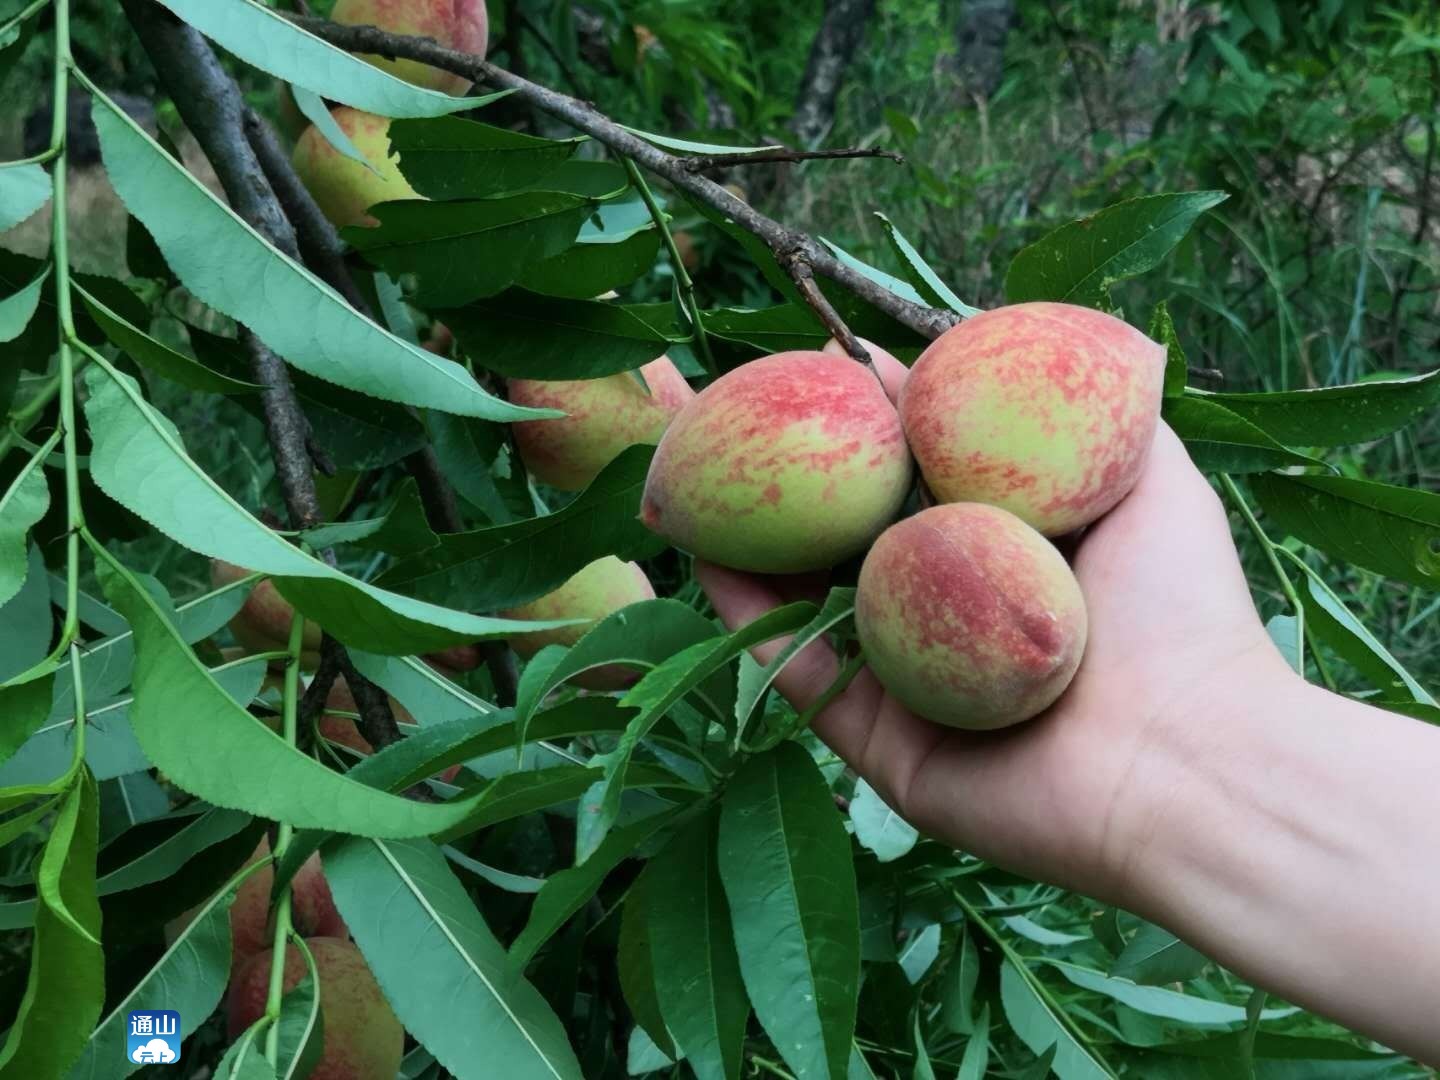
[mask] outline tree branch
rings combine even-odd
[[[448,49],[429,39],[388,33],[372,26],[341,26],[322,19],[295,17],[296,24],[336,46],[351,51],[419,61],[493,87],[512,90],[514,96],[585,133],[617,153],[627,157],[702,202],[718,210],[764,241],[782,263],[799,258],[818,274],[835,281],[922,336],[934,339],[960,320],[953,313],[904,300],[839,260],[812,238],[759,212],[716,183],[691,171],[683,158],[653,145],[584,102],[539,85],[496,66],[475,55]]]
[[[901,154],[881,148],[840,148],[813,150],[798,150],[782,147],[773,150],[692,156],[680,159],[689,172],[703,172],[718,168],[727,168],[755,164],[782,163],[794,163],[802,161],[865,158],[884,158],[897,163],[904,163],[905,159]]]

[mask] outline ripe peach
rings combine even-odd
[[[334,22],[350,25],[373,25],[390,32],[432,38],[441,45],[456,50],[485,56],[488,42],[488,16],[485,0],[337,0],[330,16]],[[392,60],[377,56],[365,56],[366,60],[389,73],[416,85],[457,95],[464,94],[472,83],[463,77],[408,59]]]
[[[366,211],[379,202],[419,198],[399,169],[399,155],[391,155],[389,144],[389,119],[341,106],[331,113],[339,126],[374,167],[374,172],[338,151],[311,125],[297,141],[292,157],[294,168],[324,214],[338,227],[353,225],[375,226],[378,221]]]
[[[642,518],[653,531],[696,556],[737,569],[773,573],[791,573],[826,568],[863,551],[901,508],[913,471],[898,416],[874,374],[853,360],[820,352],[799,351],[772,355],[744,364],[716,380],[680,412],[662,440],[651,465],[642,502]]]
[[[901,395],[900,410],[909,443],[929,487],[941,502],[977,501],[1005,507],[1048,536],[1060,535],[1096,520],[1127,494],[1138,477],[1158,421],[1166,354],[1164,348],[1119,319],[1091,309],[1056,303],[1026,303],[987,311],[951,328],[927,348],[913,367]]]
[[[590,621],[572,626],[518,635],[511,639],[511,646],[522,658],[528,659],[547,645],[573,646],[599,620],[631,604],[655,598],[654,588],[638,564],[624,562],[613,556],[607,556],[588,564],[553,592],[502,613],[507,618],[533,620],[585,619]],[[635,682],[638,676],[633,669],[612,665],[586,671],[573,681],[583,687],[596,690],[620,689]]]
[[[305,939],[316,963],[323,1028],[323,1052],[309,1075],[310,1080],[394,1080],[401,1061],[405,1033],[358,948],[346,940],[319,936]],[[257,954],[231,981],[228,996],[228,1031],[233,1042],[265,1012],[273,949]],[[286,947],[283,990],[292,990],[307,971],[298,949],[292,944]]]
[[[658,442],[672,419],[695,394],[670,359],[662,357],[640,367],[644,385],[630,371],[598,379],[566,381],[509,380],[508,397],[515,404],[558,409],[568,414],[562,419],[519,422],[512,427],[521,458],[534,478],[563,490],[579,490],[587,486],[614,457],[633,444]]]
[[[229,626],[238,643],[250,653],[283,650],[287,647],[294,607],[281,596],[272,581],[266,578],[253,587],[239,611],[230,619]],[[321,627],[307,619],[302,634],[301,666],[309,671],[318,666],[321,641]],[[212,560],[211,569],[212,586],[216,588],[229,584],[249,575],[251,571],[221,560]]]
[[[973,503],[954,503],[929,508],[890,527],[875,543],[862,566],[856,600],[856,626],[869,666],[890,693],[915,713],[940,724],[967,729],[993,729],[1017,723],[1038,714],[1059,697],[1079,666],[1087,634],[1087,617],[1079,586],[1062,556],[1043,536],[1005,509]]]
[[[873,365],[887,396],[893,403],[897,403],[904,384],[910,371],[904,363],[887,350],[864,338],[856,338],[869,353]],[[826,342],[821,351],[828,354],[850,358],[844,347],[837,339],[832,337]]]
[[[229,912],[232,941],[232,972],[236,972],[252,957],[271,946],[273,939],[273,921],[271,917],[270,902],[275,879],[272,865],[256,871],[240,886]],[[307,859],[292,879],[292,924],[302,936],[317,935],[340,938],[348,937],[348,930],[335,905],[317,854]],[[167,938],[173,941],[194,919],[200,910],[199,905],[181,914],[167,926]],[[263,838],[245,865],[251,865],[270,854],[269,838]]]

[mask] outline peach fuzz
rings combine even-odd
[[[1027,303],[986,311],[948,330],[925,350],[910,372],[899,402],[906,436],[928,486],[940,502],[976,501],[1004,507],[1047,535],[1056,536],[1093,522],[1121,500],[1135,484],[1154,435],[1159,414],[1166,356],[1164,348],[1118,318],[1091,309],[1056,303]]]
[[[887,350],[864,338],[856,338],[870,355],[872,364],[886,394],[892,403],[898,403],[901,392],[909,373],[909,368],[900,360]],[[850,358],[844,347],[837,339],[831,337],[820,350],[827,354]]]
[[[599,620],[631,604],[655,598],[655,591],[644,571],[636,563],[626,563],[613,556],[606,556],[589,564],[551,593],[502,613],[505,618],[532,620],[584,619],[588,621],[571,626],[519,635],[511,639],[510,645],[520,657],[528,659],[548,645],[573,646]],[[632,669],[617,665],[608,665],[584,672],[573,680],[577,685],[594,690],[620,689],[637,681],[638,673]]]
[[[379,221],[366,211],[379,202],[419,198],[399,169],[399,154],[392,155],[389,147],[389,119],[341,106],[331,112],[335,121],[374,168],[373,172],[362,164],[342,154],[311,125],[298,140],[291,158],[296,172],[326,217],[339,228],[349,225],[375,226]]]
[[[444,47],[484,57],[488,43],[488,15],[485,0],[337,0],[329,16],[334,22],[349,25],[372,25],[392,33],[431,38]],[[368,54],[364,59],[379,68],[415,85],[456,95],[463,95],[472,84],[465,77],[408,59],[390,59]]]
[[[281,596],[271,580],[263,579],[254,586],[240,609],[231,619],[228,624],[237,642],[249,653],[286,650],[294,607]],[[301,667],[310,671],[318,666],[321,641],[321,628],[314,621],[306,620],[302,633]],[[212,587],[219,588],[248,576],[251,571],[221,560],[213,560],[211,564]]]
[[[563,490],[574,491],[586,487],[612,459],[632,444],[657,443],[676,414],[696,396],[674,364],[664,356],[639,368],[644,384],[629,371],[598,379],[565,381],[509,380],[508,399],[515,404],[560,410],[567,414],[564,418],[514,423],[512,427],[518,451],[528,470],[537,480]]]
[[[933,507],[891,526],[875,543],[862,566],[856,598],[856,626],[868,665],[892,696],[918,715],[947,726],[978,730],[1005,727],[1033,717],[1057,700],[1077,670],[1086,641],[1087,616],[1079,586],[1062,556],[1043,536],[1008,511],[980,504],[956,503]]]
[[[305,940],[316,962],[323,1029],[323,1048],[308,1080],[393,1080],[400,1067],[405,1033],[358,948],[348,941],[322,935]],[[265,1012],[273,949],[258,954],[232,978],[228,995],[228,1032],[233,1042]],[[297,947],[290,943],[285,950],[283,990],[292,990],[308,970]]]
[[[862,552],[899,511],[910,485],[912,467],[898,415],[872,371],[848,358],[811,350],[775,354],[746,363],[719,378],[680,412],[661,441],[651,465],[642,502],[642,519],[655,533],[702,559],[737,569],[769,573],[792,573],[826,568]]]

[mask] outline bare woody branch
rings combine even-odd
[[[933,339],[960,320],[952,313],[903,299],[839,260],[812,238],[761,213],[720,185],[692,171],[684,158],[657,147],[584,102],[529,81],[488,62],[478,56],[445,48],[432,40],[389,33],[370,26],[343,26],[315,18],[294,18],[296,24],[336,46],[349,51],[416,60],[499,89],[510,89],[517,98],[591,136],[617,153],[627,157],[703,203],[718,210],[764,241],[784,266],[799,260],[822,276],[840,284],[922,336]]]
[[[759,164],[796,163],[813,160],[880,158],[903,164],[905,159],[901,154],[881,148],[840,148],[809,150],[797,150],[785,147],[777,147],[760,151],[690,156],[679,159],[687,170],[693,173],[705,172],[714,169]]]

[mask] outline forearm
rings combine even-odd
[[[1215,728],[1199,761],[1176,762],[1187,779],[1174,787],[1170,802],[1154,812],[1146,840],[1129,863],[1132,906],[1257,985],[1426,1061],[1440,1060],[1440,729],[1333,695],[1291,678],[1223,704],[1204,721]]]

